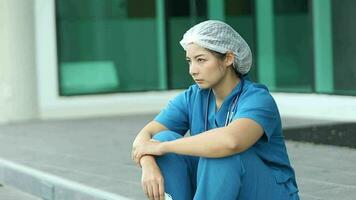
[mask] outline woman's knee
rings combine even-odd
[[[201,168],[206,168],[214,171],[218,170],[218,171],[222,170],[227,173],[237,173],[241,175],[243,175],[245,170],[244,167],[240,154],[236,154],[230,156],[219,158],[200,158],[199,164]]]
[[[155,134],[152,138],[152,139],[157,140],[161,142],[176,140],[177,139],[181,138],[183,137],[179,134],[175,132],[169,130],[166,130],[159,132]]]
[[[254,167],[258,167],[255,165],[259,165],[263,163],[258,163],[257,160],[259,160],[258,156],[254,150],[250,148],[250,149],[246,150],[246,151],[229,156],[220,158],[201,158],[199,162],[202,166],[207,165],[209,169],[216,170],[214,169],[219,170],[223,169],[227,172],[236,173],[240,175],[244,175],[246,172],[247,168]],[[253,166],[250,165],[252,164]]]

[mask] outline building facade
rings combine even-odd
[[[207,19],[215,19],[224,20],[238,31],[251,47],[254,62],[249,76],[251,80],[265,84],[273,93],[283,115],[349,121],[356,121],[356,49],[356,26],[354,22],[356,2],[352,0],[171,0],[32,0],[3,0],[0,4],[1,29],[0,62],[0,122],[34,119],[65,118],[157,112],[176,94],[193,83],[188,73],[184,50],[179,45],[179,41],[186,30],[194,24]]]

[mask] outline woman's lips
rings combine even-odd
[[[203,79],[195,79],[195,82],[200,83],[204,81]]]

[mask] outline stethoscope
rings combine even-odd
[[[244,84],[244,78],[241,78],[241,86],[238,92],[233,99],[231,104],[229,106],[224,126],[226,126],[232,121],[234,114],[234,109],[235,111],[238,105],[238,101],[243,90]],[[205,116],[205,121],[204,130],[207,131],[208,129],[208,113],[209,109],[210,97],[212,90],[211,88],[208,93],[207,100]]]

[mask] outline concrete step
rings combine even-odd
[[[0,199],[3,200],[41,200],[41,199],[37,197],[24,192],[19,190],[12,187],[7,186],[0,184]]]
[[[22,165],[0,158],[0,182],[18,189],[22,191],[32,195],[40,199],[51,200],[130,200],[127,198],[119,195],[104,191],[88,186],[60,177],[41,171]],[[11,195],[11,189],[4,190],[4,195]],[[13,191],[13,195],[18,195],[21,193]],[[9,200],[4,198],[0,198],[2,200]]]

